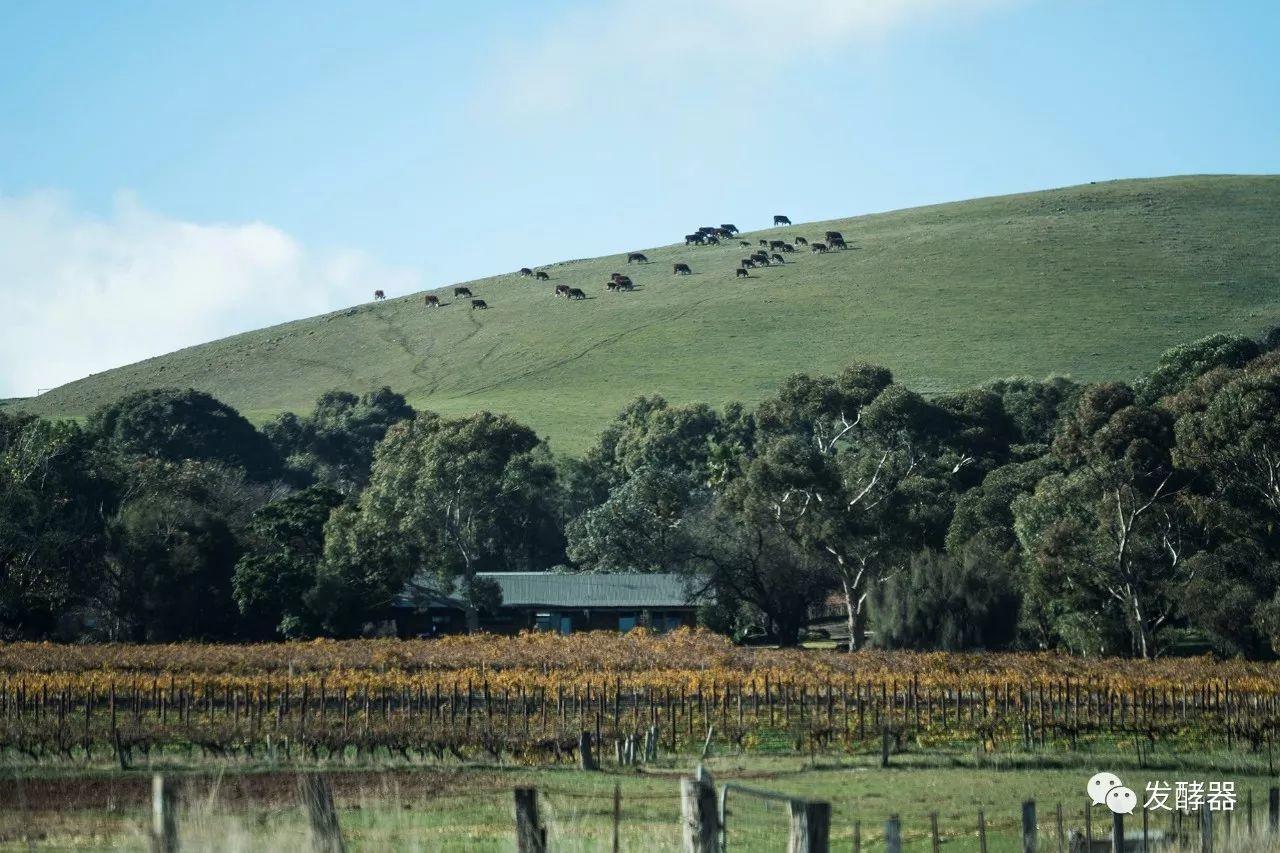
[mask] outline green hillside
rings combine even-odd
[[[748,279],[733,278],[743,248],[667,246],[643,250],[653,263],[627,266],[624,254],[549,266],[550,283],[508,274],[468,283],[492,307],[474,312],[448,288],[436,290],[447,307],[427,311],[420,293],[227,338],[79,380],[20,404],[43,414],[82,415],[126,392],[150,386],[191,386],[208,391],[259,420],[282,410],[306,410],[325,389],[389,385],[420,406],[445,413],[504,410],[535,426],[559,451],[578,452],[630,397],[657,392],[676,402],[757,400],[788,373],[833,371],[855,360],[883,363],[916,390],[935,392],[1014,374],[1065,373],[1081,379],[1128,378],[1150,367],[1163,349],[1215,331],[1255,331],[1280,319],[1280,177],[1196,176],[1112,182],[939,205],[743,234],[743,239],[803,236],[820,239],[826,229],[842,230],[852,249],[820,256],[800,251],[785,266],[754,270]],[[613,270],[629,273],[639,287],[632,293],[605,292],[604,283]],[[591,298],[573,302],[551,295],[556,283],[579,287]],[[674,261],[688,262],[695,275],[672,276]],[[705,223],[671,223],[674,238]],[[748,227],[742,211],[726,213],[724,219]]]

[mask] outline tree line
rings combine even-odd
[[[817,613],[836,608],[851,646],[922,649],[1049,649],[1145,657],[1206,646],[1223,655],[1265,658],[1280,649],[1280,330],[1257,337],[1216,335],[1166,351],[1152,371],[1131,383],[1015,378],[928,398],[899,384],[886,367],[857,363],[835,375],[793,375],[757,406],[674,405],[651,395],[628,404],[581,457],[555,456],[535,431],[503,414],[448,418],[415,409],[393,391],[325,393],[305,415],[284,414],[257,429],[232,408],[200,391],[163,389],[132,393],[79,422],[0,413],[0,637],[76,640],[263,639],[361,635],[383,621],[397,595],[456,594],[477,614],[498,605],[500,591],[476,575],[486,571],[676,571],[703,598],[702,623],[733,636],[794,645]]]

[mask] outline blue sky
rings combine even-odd
[[[1280,172],[1280,3],[1061,0],[704,0],[605,0],[597,3],[9,3],[0,5],[0,296],[9,307],[0,352],[0,395],[23,395],[96,371],[203,340],[367,299],[373,286],[397,293],[530,265],[670,242],[700,223],[730,221],[749,229],[779,211],[801,221],[1112,178],[1200,172]],[[35,360],[52,339],[59,354]]]

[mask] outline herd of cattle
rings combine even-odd
[[[837,231],[826,231],[822,241],[811,241],[802,236],[795,236],[790,243],[784,239],[759,239],[758,244],[761,248],[741,260],[735,271],[735,277],[750,277],[750,269],[786,264],[784,255],[796,252],[796,246],[807,246],[812,254],[821,254],[833,249],[848,249],[842,234]],[[685,246],[713,246],[734,238],[739,234],[739,229],[730,222],[719,226],[703,226],[693,233],[685,235]],[[614,271],[605,285],[607,291],[633,291],[636,285],[629,276]],[[469,298],[471,310],[481,310],[489,307],[484,299],[476,298],[467,286],[456,286],[453,292],[454,298]],[[556,297],[563,297],[569,300],[582,300],[588,298],[582,289],[565,285],[556,285],[553,292]],[[550,281],[550,275],[546,271],[523,267],[517,273],[523,277],[531,277],[539,281]],[[673,266],[673,275],[690,275],[693,271],[688,263],[676,262]],[[632,252],[627,255],[627,263],[648,264],[649,260],[644,253]],[[443,305],[437,295],[426,294],[423,302],[427,308],[439,308]],[[773,220],[774,226],[791,225],[791,220],[786,215],[774,215]],[[375,290],[374,301],[384,300],[386,296],[383,290]],[[742,248],[754,248],[755,244],[745,240],[738,240]]]

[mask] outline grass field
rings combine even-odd
[[[800,251],[784,266],[752,271],[750,278],[735,280],[733,270],[748,251],[737,246],[643,249],[653,263],[627,265],[623,254],[548,266],[550,283],[508,274],[469,283],[491,308],[476,312],[441,288],[444,309],[427,311],[417,293],[220,340],[73,382],[20,405],[39,414],[79,416],[126,392],[153,386],[191,386],[206,390],[260,421],[282,410],[305,410],[326,389],[392,386],[417,406],[455,415],[483,409],[508,412],[533,425],[561,452],[579,452],[626,401],[639,394],[659,393],[676,402],[758,401],[788,373],[832,371],[858,359],[883,363],[918,391],[937,392],[1004,376],[1061,373],[1088,380],[1131,377],[1150,367],[1165,348],[1217,331],[1255,332],[1280,318],[1280,177],[1195,176],[1111,182],[961,202],[743,234],[743,239],[803,236],[820,239],[826,229],[842,230],[852,249],[820,256]],[[607,293],[602,285],[611,271],[626,271],[639,287],[632,293]],[[551,296],[556,283],[581,287],[590,298],[573,303]],[[672,223],[673,238],[706,223]],[[688,262],[694,275],[673,277],[674,261]]]
[[[832,803],[833,849],[850,850],[855,821],[860,821],[864,849],[881,849],[884,819],[900,814],[907,850],[928,850],[929,813],[938,812],[940,834],[948,851],[977,851],[977,813],[984,810],[991,852],[1021,850],[1017,837],[1020,802],[1037,800],[1042,849],[1056,849],[1056,806],[1062,804],[1065,829],[1084,827],[1085,781],[1097,770],[1116,772],[1138,792],[1151,780],[1231,780],[1239,793],[1233,830],[1244,831],[1246,792],[1252,792],[1256,827],[1264,824],[1267,778],[1259,766],[1236,755],[1202,755],[1138,769],[1130,756],[1025,754],[980,757],[963,753],[897,756],[890,770],[880,769],[871,757],[712,757],[707,763],[716,780]],[[639,771],[581,772],[577,770],[488,766],[329,768],[346,841],[355,850],[505,851],[514,849],[511,792],[515,786],[536,786],[552,850],[609,850],[615,786],[621,789],[621,850],[672,851],[679,849],[678,777],[690,768],[665,762]],[[9,773],[0,786],[0,850],[28,848],[144,849],[149,775],[143,771],[124,774],[104,770]],[[166,768],[180,791],[179,831],[187,850],[305,849],[306,818],[295,797],[295,771],[255,765],[219,774],[197,768]],[[773,851],[785,848],[786,807],[734,794],[729,803],[729,850]],[[1094,837],[1103,837],[1110,817],[1101,806],[1093,808]],[[1152,812],[1152,829],[1168,828],[1169,812]]]

